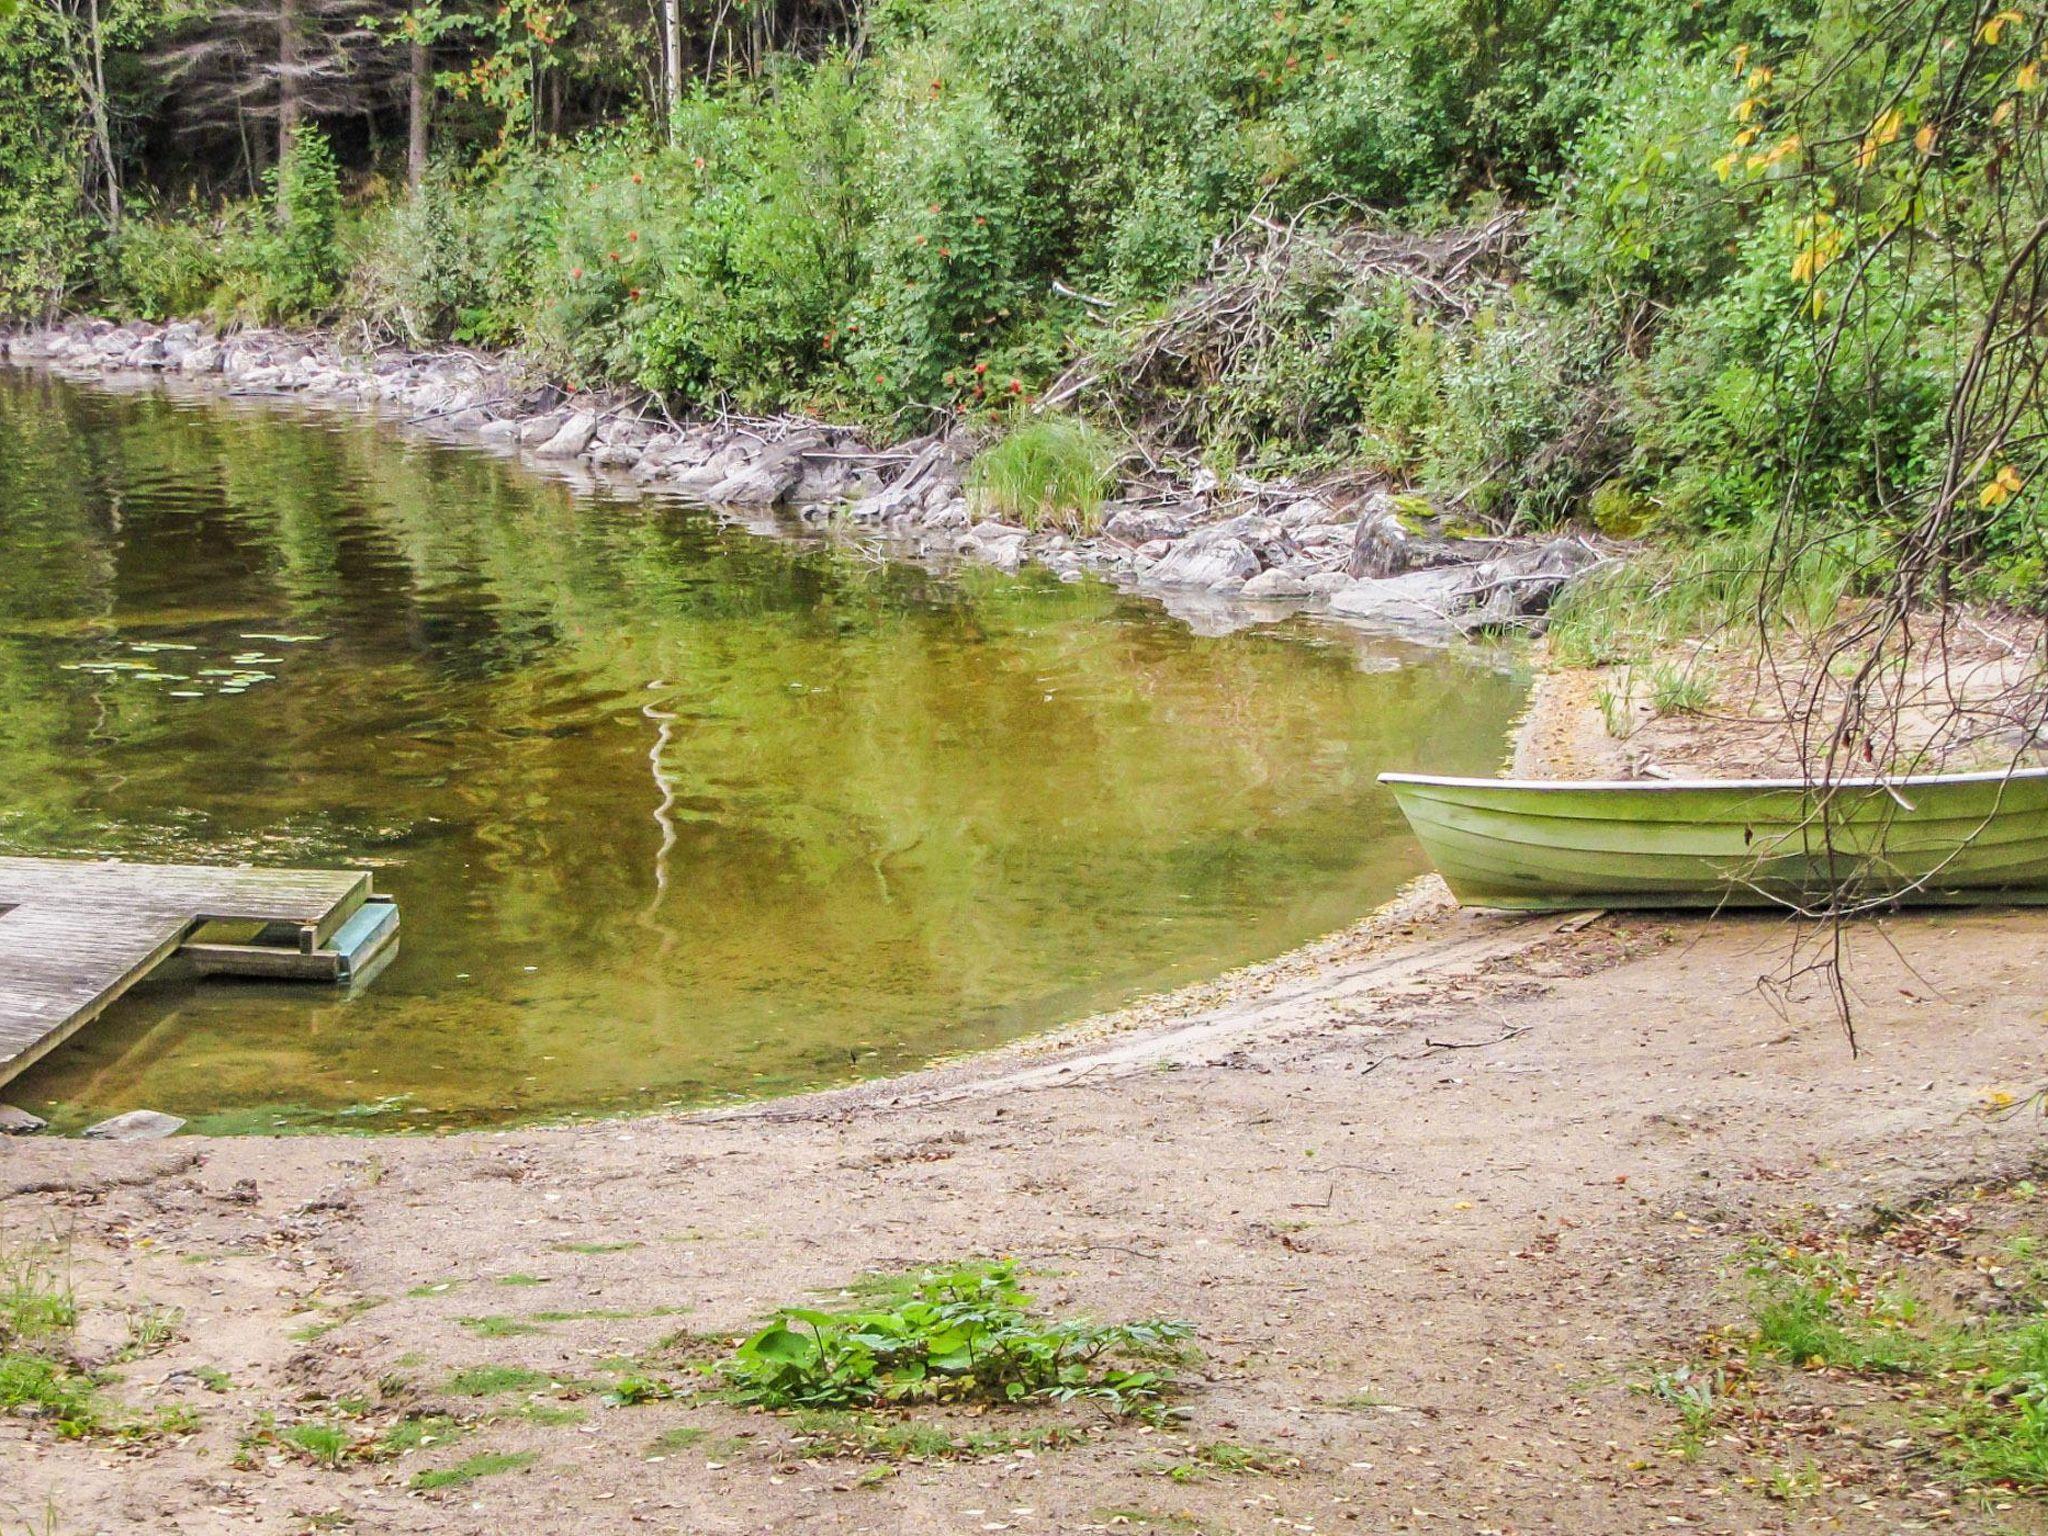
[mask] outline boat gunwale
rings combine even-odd
[[[1395,772],[1379,772],[1376,782],[1391,786],[1417,786],[1449,789],[1555,793],[1582,791],[1623,791],[1658,794],[1712,791],[1810,794],[1825,790],[1903,791],[1918,788],[1986,785],[2048,779],[2048,766],[1947,774],[1923,774],[1894,777],[1861,776],[1834,780],[1785,778],[1720,779],[1561,780],[1464,777]]]

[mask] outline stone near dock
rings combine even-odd
[[[27,1135],[44,1129],[47,1124],[45,1120],[11,1104],[0,1103],[0,1135]]]
[[[81,1134],[87,1138],[123,1142],[134,1142],[161,1139],[174,1134],[186,1124],[183,1119],[156,1111],[138,1110],[118,1115],[88,1127]]]

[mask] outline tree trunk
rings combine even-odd
[[[278,159],[281,166],[288,156],[301,118],[300,76],[302,37],[302,0],[278,0]]]
[[[667,116],[667,138],[672,147],[675,141],[676,123],[680,107],[683,64],[682,45],[681,0],[663,0],[663,13],[665,56],[664,102]]]
[[[429,145],[429,53],[425,42],[415,33],[409,46],[407,186],[416,195],[421,189],[426,171]]]
[[[104,47],[98,0],[89,0],[89,16],[92,69],[91,111],[93,123],[93,134],[107,180],[108,213],[111,232],[118,233],[122,222],[122,194],[118,166],[113,151],[107,106],[104,61]]]

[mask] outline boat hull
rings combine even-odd
[[[2048,769],[2000,773],[1919,776],[1883,784],[1865,779],[1837,785],[1829,795],[1796,781],[1570,783],[1382,775],[1425,849],[1462,904],[1528,910],[1557,910],[1590,906],[1660,908],[1804,904],[1836,893],[1859,903],[2048,903]]]

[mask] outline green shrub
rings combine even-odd
[[[868,203],[866,98],[856,68],[846,59],[829,58],[810,68],[785,70],[772,79],[757,101],[724,102],[699,94],[685,118],[686,185],[664,235],[667,271],[636,330],[637,377],[649,387],[691,396],[729,391],[750,407],[770,407],[798,398],[839,367],[840,328],[867,274]]]
[[[963,368],[993,346],[1026,297],[1021,271],[1029,234],[1029,178],[1025,158],[985,99],[962,92],[932,106],[899,102],[879,167],[879,206],[867,253],[873,278],[848,324],[859,389],[885,408],[938,403],[949,390],[946,371]]]
[[[912,1286],[907,1297],[883,1308],[842,1312],[789,1308],[735,1350],[720,1366],[737,1401],[768,1408],[841,1408],[871,1404],[934,1401],[1012,1405],[1032,1401],[1098,1400],[1118,1412],[1143,1411],[1171,1385],[1172,1373],[1164,1363],[1190,1331],[1184,1323],[1158,1322],[1106,1325],[1046,1318],[1032,1311],[1010,1264],[927,1273]]]
[[[313,319],[324,313],[335,299],[342,274],[341,249],[338,236],[341,207],[338,165],[325,135],[316,126],[304,125],[296,132],[285,158],[265,178],[274,207],[277,227],[267,249],[265,267],[269,305],[275,319]]]
[[[172,215],[163,217],[132,217],[109,247],[109,270],[103,284],[113,307],[124,316],[156,321],[206,312],[227,273],[223,220]]]
[[[348,311],[367,320],[379,331],[413,347],[450,339],[483,302],[482,263],[461,199],[444,172],[438,170],[417,191],[366,212],[352,250],[344,304]]]
[[[1119,452],[1107,433],[1076,417],[1052,414],[1023,424],[974,459],[968,484],[977,508],[989,514],[1021,523],[1032,530],[1053,523],[1085,535],[1099,529],[1102,506],[1111,484]]]

